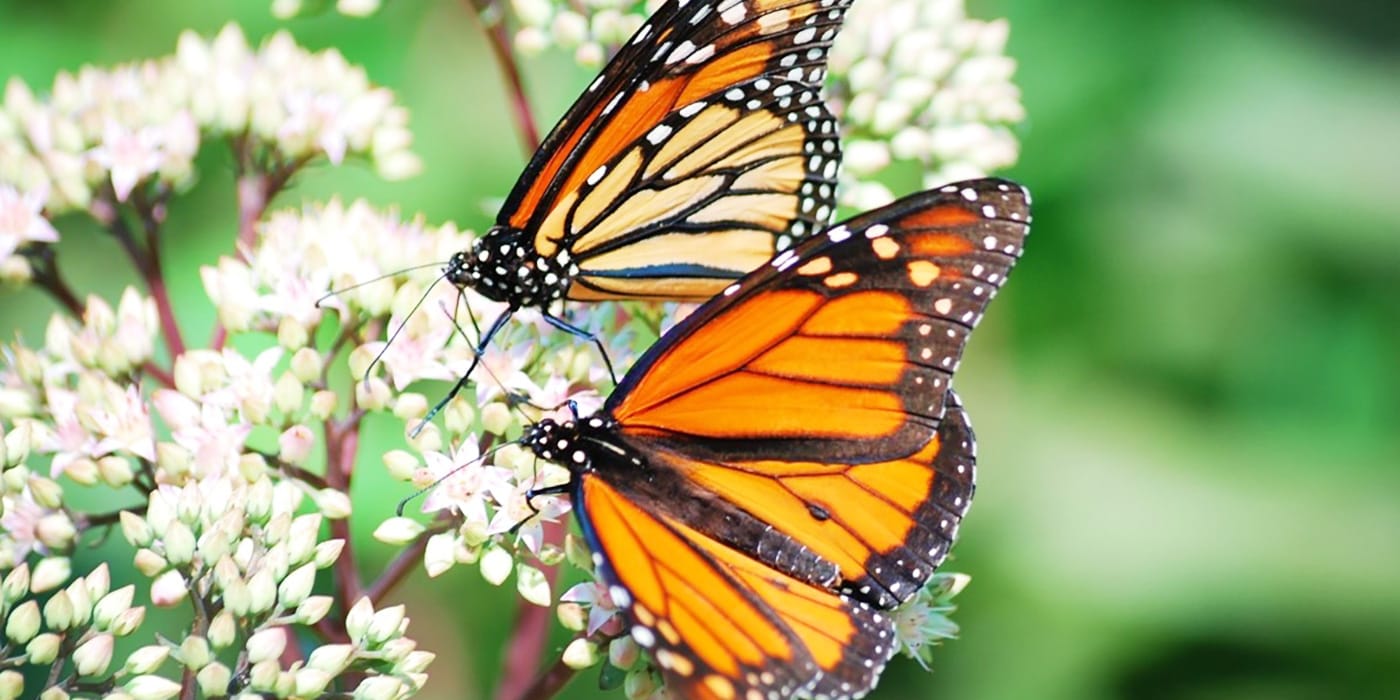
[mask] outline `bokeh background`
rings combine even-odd
[[[1400,133],[1400,53],[1393,0],[1124,3],[1113,0],[973,0],[970,15],[1008,18],[1027,113],[1021,164],[1009,172],[1035,193],[1036,225],[1024,261],[973,341],[958,382],[981,438],[979,494],[950,567],[974,576],[956,615],[963,637],[938,651],[932,674],[910,661],[893,664],[875,698],[1400,698]],[[312,169],[278,202],[290,206],[339,194],[481,229],[525,162],[492,58],[465,4],[446,0],[398,1],[369,21],[327,16],[279,23],[258,0],[0,1],[0,70],[43,90],[57,70],[167,54],[184,28],[211,34],[236,20],[254,40],[285,26],[308,48],[337,47],[409,107],[424,175],[388,185],[362,167]],[[488,698],[496,683],[515,592],[486,585],[470,566],[436,579],[417,574],[396,594],[410,609],[413,637],[439,654],[425,698]],[[198,187],[174,204],[169,220],[171,282],[182,320],[194,328],[212,327],[197,268],[230,251],[236,225],[229,155],[206,148]],[[60,221],[62,255],[77,287],[112,297],[133,279],[105,264],[118,248],[74,218]],[[542,123],[550,124],[591,77],[561,54],[528,61],[526,75]],[[371,543],[368,532],[402,494],[386,490],[387,479],[363,478],[356,485],[357,531],[370,568],[393,554]],[[39,338],[53,304],[34,291],[0,290],[0,329]],[[372,433],[360,456],[369,476],[396,435]],[[569,699],[600,696],[587,672],[564,693]]]

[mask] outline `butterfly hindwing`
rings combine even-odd
[[[577,511],[614,601],[623,611],[634,639],[650,653],[672,688],[685,698],[738,698],[788,696],[798,691],[826,697],[860,697],[871,687],[895,650],[892,619],[869,605],[785,575],[693,528],[643,507],[600,477],[586,474],[576,484]]]
[[[566,274],[588,273],[566,292],[574,299],[643,298],[703,299],[758,265],[789,242],[824,226],[834,208],[834,176],[840,156],[835,123],[819,96],[828,50],[851,0],[673,0],[664,4],[620,51],[552,131],[525,170],[497,219],[502,241],[525,232],[535,253]]]

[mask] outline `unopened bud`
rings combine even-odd
[[[205,697],[221,697],[227,695],[232,675],[231,670],[225,665],[216,661],[203,667],[196,675],[196,679],[202,692]]]
[[[157,644],[139,648],[128,656],[122,669],[128,674],[145,674],[153,672],[168,659],[170,648],[162,644]]]
[[[11,611],[5,623],[5,636],[14,643],[22,645],[27,643],[37,635],[41,625],[41,613],[37,602],[29,599]]]
[[[568,644],[562,655],[562,661],[571,668],[577,670],[590,667],[598,663],[601,659],[597,644],[584,638],[577,638]]]
[[[25,647],[28,663],[35,665],[43,665],[52,663],[57,657],[63,637],[54,633],[44,633],[33,638]]]
[[[72,658],[76,672],[80,676],[95,676],[104,673],[110,664],[112,657],[114,645],[114,635],[104,633],[96,635],[79,646],[74,650]]]

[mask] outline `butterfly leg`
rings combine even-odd
[[[410,437],[417,437],[424,427],[466,386],[473,371],[482,359],[484,351],[491,341],[513,314],[514,309],[508,309],[495,319],[485,335],[481,337],[480,341],[473,350],[473,359],[469,366],[446,396],[438,402],[414,428],[410,433]]]
[[[609,356],[599,337],[588,331],[573,325],[563,319],[546,312],[542,316],[551,326],[569,333],[579,338],[591,341],[598,349],[608,371],[612,383],[616,385],[618,381]]]
[[[533,503],[533,498],[544,495],[557,495],[568,493],[572,485],[572,481],[545,487],[528,489],[525,493],[525,501],[532,513],[515,524],[507,531],[513,535],[523,526],[541,512]]]

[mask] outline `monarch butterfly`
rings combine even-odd
[[[643,24],[561,119],[531,159],[490,229],[468,250],[454,255],[443,272],[446,280],[508,305],[477,343],[481,351],[516,309],[536,306],[550,324],[601,345],[597,338],[548,311],[557,300],[654,299],[703,301],[792,242],[824,226],[833,214],[835,177],[840,157],[836,123],[819,95],[828,49],[852,0],[668,0]]]
[[[641,357],[597,414],[562,422],[545,419],[527,428],[521,441],[540,458],[568,466],[571,481],[535,493],[568,493],[611,599],[624,611],[632,637],[649,652],[674,691],[685,698],[763,698],[803,693],[818,697],[859,697],[872,688],[895,647],[893,618],[881,611],[911,599],[943,560],[973,495],[975,450],[972,431],[950,382],[969,334],[1019,256],[1030,219],[1027,191],[1006,180],[983,179],[921,193],[844,222],[800,243],[726,289],[672,329]]]

